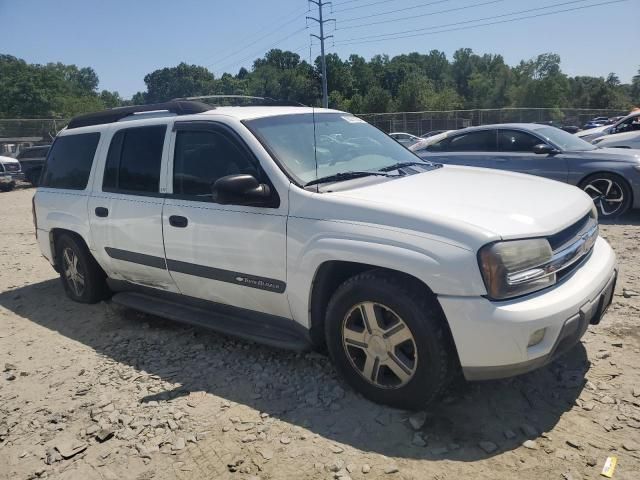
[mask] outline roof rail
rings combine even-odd
[[[165,111],[177,115],[184,115],[200,113],[212,110],[214,107],[208,104],[197,101],[190,101],[181,99],[177,99],[168,102],[155,104],[120,107],[81,115],[72,118],[66,128],[71,129],[87,126],[111,123],[115,122],[132,115],[140,113]]]
[[[252,96],[242,95],[207,95],[203,96],[198,96],[173,99],[173,101],[203,101],[212,105],[216,105],[215,100],[235,100],[239,101],[237,106],[259,106],[263,105],[270,106],[300,106],[305,107],[306,105],[298,102],[287,100],[280,100],[269,97]],[[209,98],[215,101],[213,102],[208,102]]]

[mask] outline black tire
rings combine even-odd
[[[36,187],[38,186],[41,173],[42,169],[40,168],[34,168],[27,173],[26,176],[27,181],[32,184],[32,186]]]
[[[599,213],[599,217],[603,219],[611,219],[619,217],[628,211],[632,204],[633,198],[633,194],[631,188],[626,180],[622,177],[616,174],[608,173],[598,173],[589,176],[580,183],[580,188],[584,190],[594,201]],[[622,201],[617,202],[618,198]],[[607,201],[607,199],[614,201]]]
[[[15,185],[14,181],[9,183],[4,183],[0,184],[0,191],[7,192],[8,192],[14,189]]]
[[[328,305],[325,327],[326,341],[330,356],[337,370],[354,389],[372,401],[403,409],[414,410],[423,408],[438,397],[444,390],[453,376],[452,366],[456,364],[455,355],[448,333],[445,329],[446,322],[435,298],[416,288],[401,277],[374,270],[359,274],[347,280],[334,293]],[[372,336],[368,337],[369,346],[359,354],[360,346],[346,345],[344,329],[357,328],[348,326],[349,322],[358,322],[359,317],[365,318],[363,312],[354,308],[358,305],[366,305],[371,303],[375,304],[377,318],[391,318],[387,332],[404,330],[405,325],[412,337],[401,346],[409,351],[398,352],[398,346],[394,347],[394,356],[386,346],[385,361],[378,357],[380,342],[373,348]],[[403,366],[414,370],[408,380],[381,386],[366,379],[363,372],[370,357],[375,357],[372,378],[376,378],[376,383],[382,384],[385,377],[391,379],[395,376],[388,365],[394,358],[404,358]],[[397,330],[396,318],[404,325]],[[367,334],[364,324],[363,335]],[[369,349],[376,354],[367,353]]]
[[[97,263],[84,244],[72,235],[62,233],[56,240],[56,257],[62,283],[68,297],[76,302],[89,304],[96,303],[107,298],[110,292],[106,283],[106,275],[102,269]],[[82,283],[75,277],[75,272],[82,276]],[[69,261],[76,266],[69,270]],[[72,259],[76,258],[77,262]]]

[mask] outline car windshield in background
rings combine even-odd
[[[282,167],[302,185],[306,184],[320,178],[351,172],[380,172],[396,164],[411,163],[424,163],[427,168],[433,165],[419,158],[386,134],[357,117],[342,113],[322,113],[320,114],[296,114],[262,118],[245,121],[247,126],[273,154]]]
[[[596,149],[597,147],[574,135],[554,127],[542,127],[535,130],[535,132],[564,151],[587,151]]]

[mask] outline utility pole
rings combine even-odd
[[[321,58],[322,80],[322,85],[323,95],[322,106],[328,109],[327,73],[326,69],[325,48],[324,43],[325,39],[332,38],[334,35],[324,36],[324,24],[328,22],[335,21],[335,19],[323,19],[323,7],[332,3],[321,0],[307,0],[310,2],[318,6],[319,18],[306,16],[307,19],[316,21],[319,25],[320,35],[311,34],[311,36],[319,39],[321,44]]]

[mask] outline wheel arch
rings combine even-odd
[[[67,235],[73,238],[79,242],[86,250],[89,255],[93,256],[84,237],[79,233],[75,231],[63,228],[52,228],[49,232],[49,239],[53,263],[54,268],[59,272],[59,261],[57,253],[57,247],[56,243],[62,235]]]
[[[326,349],[325,334],[325,320],[328,303],[333,294],[343,282],[354,276],[367,271],[374,271],[399,278],[409,286],[422,294],[433,298],[434,304],[440,311],[444,330],[457,362],[459,357],[448,321],[433,290],[425,282],[410,274],[392,269],[370,264],[339,260],[329,260],[319,265],[313,278],[309,302],[310,324],[310,336],[315,349],[322,350]]]

